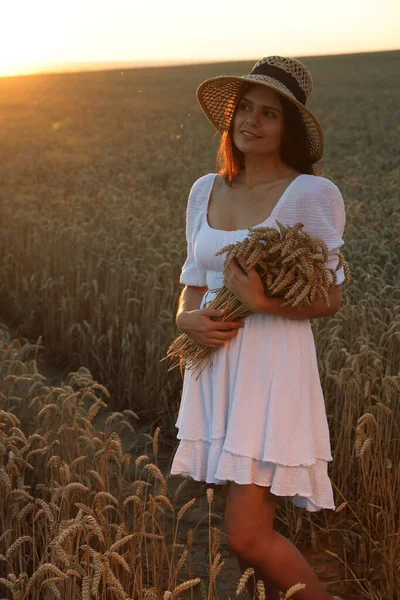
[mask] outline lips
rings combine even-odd
[[[246,130],[241,130],[241,133],[244,134],[249,134],[254,137],[256,138],[260,138],[261,137],[253,133]]]

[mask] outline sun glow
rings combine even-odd
[[[255,0],[246,7],[241,0],[205,0],[188,10],[187,0],[172,0],[167,3],[154,4],[132,0],[116,0],[112,3],[104,0],[74,0],[55,2],[51,0],[22,1],[4,3],[1,14],[2,28],[0,39],[0,76],[25,74],[47,70],[77,70],[68,66],[79,63],[88,65],[110,63],[154,61],[212,62],[222,60],[253,60],[271,54],[294,56],[305,56],[399,49],[397,27],[400,17],[400,3],[396,0],[336,0],[329,12],[322,10],[320,0],[292,0],[272,5],[262,0]],[[272,19],[273,27],[267,27]]]
[[[40,25],[38,26],[38,15],[30,5],[24,6],[23,10],[18,6],[8,4],[2,8],[2,31],[0,41],[0,76],[16,75],[33,72],[41,69],[43,65],[43,60],[46,56],[49,50],[49,44],[47,41]],[[23,16],[19,13],[23,12]]]
[[[32,4],[27,2],[9,3],[2,7],[2,30],[0,40],[0,76],[16,75],[41,71],[48,63],[55,62],[62,56],[65,51],[66,33],[75,11],[69,11],[68,5],[61,6],[46,0],[40,0]]]
[[[45,70],[45,64],[35,63],[30,64],[24,60],[20,62],[12,60],[4,60],[0,59],[0,76],[2,77],[23,75],[28,74],[35,73]]]

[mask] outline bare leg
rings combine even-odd
[[[271,577],[281,591],[287,591],[290,587],[296,583],[302,583],[306,585],[304,589],[299,591],[296,595],[297,600],[333,600],[333,596],[326,591],[313,569],[298,549],[286,538],[274,530],[272,537],[265,546],[259,545],[255,551],[258,556],[258,560],[256,559],[262,572]]]
[[[259,578],[273,585],[279,590],[284,593],[292,586],[297,583],[302,583],[307,586],[296,594],[296,600],[333,600],[333,596],[326,591],[313,569],[293,543],[273,529],[274,515],[279,498],[270,492],[270,488],[251,484],[243,485],[230,481],[227,493],[227,500],[225,514],[225,523],[228,536],[228,542],[231,549],[241,560],[259,570]]]
[[[246,586],[250,595],[250,598],[253,598],[255,593],[255,588],[254,581],[263,580],[267,600],[280,600],[280,594],[278,589],[273,582],[262,573],[259,568],[251,564],[239,555],[235,555],[242,573],[251,566],[254,570],[254,578],[252,575],[247,581]],[[229,485],[230,481],[228,484],[222,486],[224,493],[226,500],[228,496]]]

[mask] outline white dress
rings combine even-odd
[[[185,369],[180,407],[176,423],[179,442],[171,467],[171,474],[183,474],[196,480],[222,485],[230,481],[271,487],[271,493],[280,496],[291,496],[295,505],[312,512],[325,508],[335,509],[332,486],[328,473],[328,464],[332,459],[324,399],[319,376],[314,339],[310,319],[298,320],[257,312],[244,319],[244,326],[230,342],[214,351],[213,361],[200,372]],[[323,238],[331,254],[326,266],[336,268],[338,257],[332,256],[344,243],[342,238],[346,217],[343,199],[338,187],[325,177],[301,174],[289,184],[268,218],[260,225],[278,227],[274,219],[291,226],[300,220],[310,235]],[[225,245],[244,239],[249,230],[224,231],[211,228],[207,220],[208,202],[216,174],[210,173],[199,178],[190,189],[186,215],[187,257],[182,269],[180,283],[192,286],[208,286],[209,290],[204,294],[200,308],[216,296],[215,290],[223,285],[223,265],[226,255],[216,257],[215,253]],[[345,280],[342,266],[336,273],[338,285]]]

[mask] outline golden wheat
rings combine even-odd
[[[244,591],[245,588],[248,580],[252,574],[254,578],[255,572],[253,567],[248,567],[250,568],[245,569],[238,583],[236,590],[236,594],[237,596]]]
[[[215,556],[210,568],[210,583],[214,583],[217,577],[225,563],[224,562],[221,558],[221,553],[218,552]]]
[[[292,597],[299,591],[305,588],[306,586],[305,584],[299,583],[294,585],[286,592],[284,597],[283,600],[287,600]]]
[[[195,578],[184,582],[176,587],[172,592],[172,598],[175,598],[179,593],[196,585],[201,582],[199,578]]]

